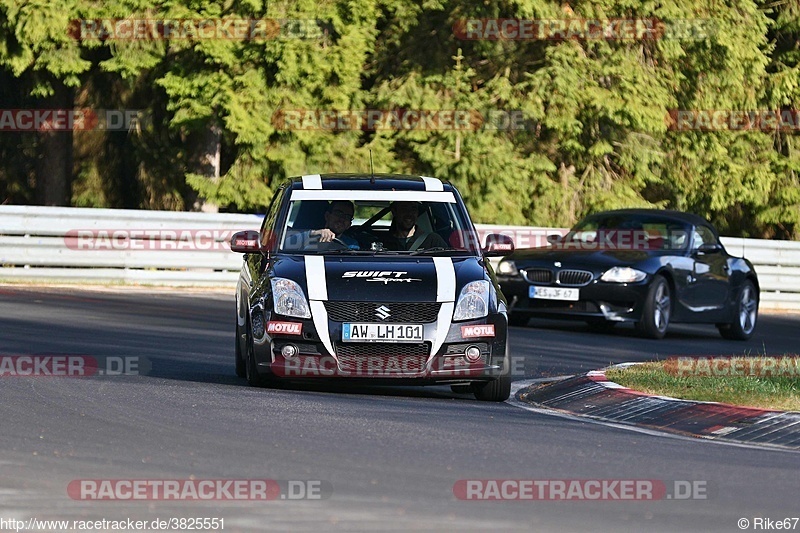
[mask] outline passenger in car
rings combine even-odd
[[[442,247],[447,248],[448,246],[442,237],[435,233],[424,232],[417,225],[420,208],[420,202],[393,202],[391,205],[392,221],[388,235],[383,238],[384,247],[388,250],[397,250],[402,251]]]

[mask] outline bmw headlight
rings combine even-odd
[[[619,283],[628,283],[641,281],[646,278],[646,273],[630,267],[613,267],[604,273],[601,277],[601,281]]]
[[[519,274],[519,272],[514,262],[509,260],[501,260],[497,268],[497,273],[501,275],[510,276],[515,276]]]
[[[274,312],[282,315],[303,318],[310,318],[311,314],[309,308],[305,295],[301,287],[293,280],[282,278],[273,278],[271,282],[274,306]]]
[[[464,286],[458,298],[452,320],[457,321],[475,319],[487,316],[488,312],[490,289],[489,281],[483,280],[471,282]]]

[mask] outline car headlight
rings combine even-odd
[[[488,306],[490,291],[490,285],[488,281],[482,280],[471,282],[464,286],[458,298],[453,317],[453,321],[469,320],[484,317],[488,315]]]
[[[646,278],[646,273],[630,267],[613,267],[604,273],[601,277],[601,281],[619,283],[628,283],[641,281]]]
[[[282,315],[303,318],[310,318],[311,314],[309,308],[305,295],[301,287],[293,280],[282,278],[273,278],[271,282],[275,312]]]
[[[501,275],[511,276],[515,276],[519,274],[519,272],[514,262],[509,260],[502,260],[499,264],[497,269],[497,273]]]

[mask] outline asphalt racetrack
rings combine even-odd
[[[450,391],[449,387],[354,387],[319,384],[255,390],[233,374],[234,293],[127,290],[91,290],[0,286],[0,356],[71,356],[113,362],[115,370],[135,360],[138,374],[68,377],[7,375],[0,378],[0,527],[12,520],[167,520],[171,518],[222,518],[225,531],[379,531],[749,531],[789,517],[789,529],[800,530],[799,518],[800,454],[648,434],[526,411],[508,403],[490,405]],[[529,327],[510,330],[518,380],[585,372],[611,363],[690,355],[780,355],[800,352],[800,314],[762,314],[755,336],[748,342],[723,341],[713,326],[672,326],[664,341],[645,340],[624,326],[611,334],[593,334],[581,323],[533,321]],[[130,499],[94,500],[101,480],[181,480],[273,480],[280,491],[268,499]],[[545,496],[518,501],[476,500],[497,495],[498,486],[509,499],[531,484],[509,480],[541,480],[535,489]],[[628,499],[621,487],[664,487],[654,500],[648,490]],[[565,486],[583,490],[583,499],[559,497]],[[602,499],[588,489],[602,482],[608,490]]]

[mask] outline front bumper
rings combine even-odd
[[[585,286],[571,287],[579,290],[579,299],[575,301],[536,299],[529,296],[530,287],[536,286],[565,288],[563,286],[552,284],[532,284],[519,277],[498,277],[500,286],[510,303],[511,312],[523,313],[534,316],[558,318],[603,319],[611,321],[627,322],[640,321],[643,307],[648,292],[650,277],[640,282],[632,283],[608,283],[595,279]]]
[[[363,343],[341,342],[343,321],[327,320],[329,343],[334,352],[328,350],[312,319],[305,320],[274,315],[256,308],[253,313],[264,313],[263,323],[268,325],[272,322],[293,323],[301,326],[284,327],[282,332],[265,333],[260,337],[253,332],[253,349],[258,372],[289,380],[322,379],[369,380],[369,382],[406,380],[421,383],[460,383],[491,380],[511,371],[506,355],[507,331],[507,316],[502,313],[495,313],[478,320],[446,324],[447,333],[439,349],[430,353],[440,327],[439,320],[424,324],[424,341],[420,343],[377,342]],[[295,353],[288,358],[283,351],[288,345]],[[477,348],[479,356],[472,351],[472,357],[467,357],[468,348]],[[257,318],[250,323],[259,323]]]

